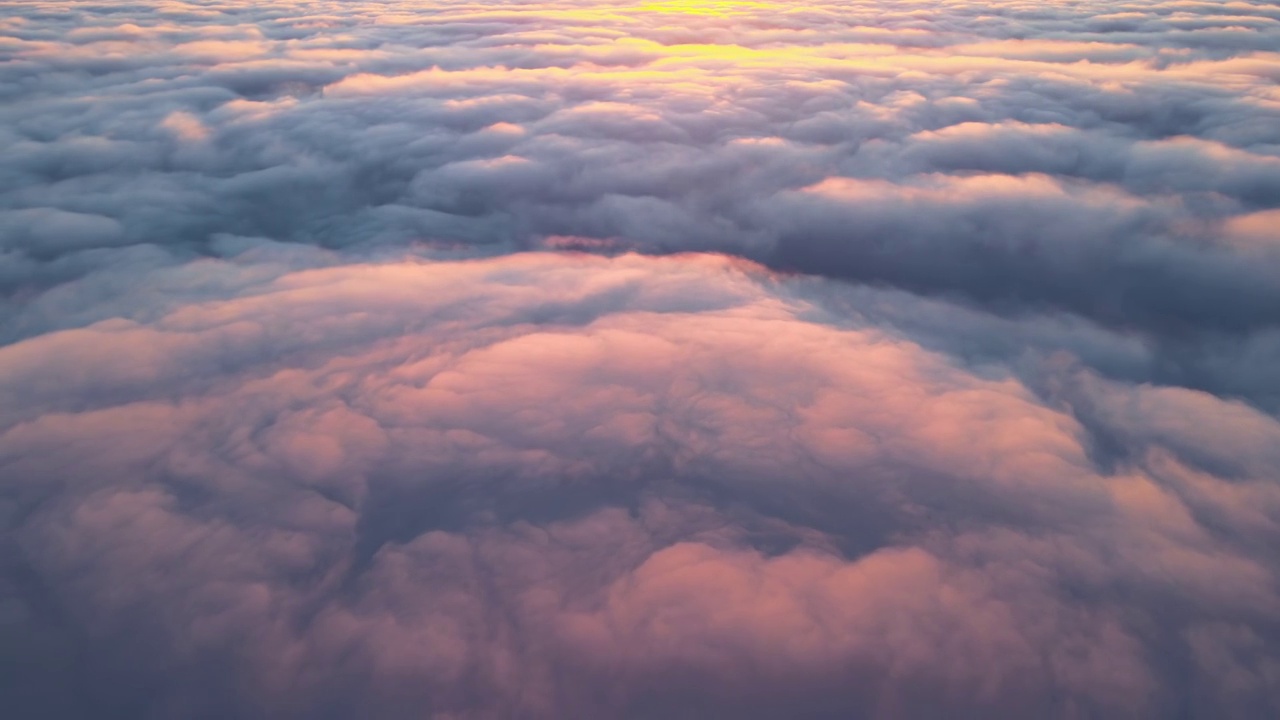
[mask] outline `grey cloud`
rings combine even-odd
[[[91,214],[68,212],[51,208],[32,208],[4,212],[0,217],[0,231],[9,243],[3,250],[21,250],[36,257],[62,254],[69,251],[89,247],[107,247],[124,243],[123,225],[113,218]]]
[[[879,67],[822,65],[792,80],[784,63],[744,76],[753,87],[735,102],[713,106],[704,98],[643,95],[604,76],[622,46],[535,44],[520,40],[520,60],[502,35],[536,20],[513,15],[482,25],[461,24],[485,42],[465,43],[433,55],[412,52],[408,25],[366,39],[284,36],[270,22],[214,33],[147,34],[150,42],[211,40],[207,50],[183,55],[197,73],[163,81],[143,95],[130,83],[120,96],[80,114],[74,92],[17,110],[12,122],[31,136],[13,145],[22,174],[8,180],[7,204],[16,210],[42,207],[115,217],[129,242],[200,249],[220,232],[334,246],[421,241],[526,247],[549,235],[588,235],[647,250],[715,249],[790,264],[789,251],[768,252],[769,243],[815,245],[810,220],[786,217],[786,193],[828,175],[878,175],[909,183],[912,173],[1041,172],[1126,188],[1145,199],[1183,198],[1211,237],[1214,219],[1272,205],[1278,172],[1265,145],[1275,112],[1232,93],[1186,81],[1160,82],[1156,68],[1138,70],[1130,95],[1034,75],[1060,65],[1087,78],[1093,69],[1059,61],[1092,56],[1102,78],[1130,58],[1097,56],[1097,45],[1000,45],[1008,34],[985,28],[940,37],[967,52],[990,82],[968,102],[957,102],[983,83],[957,81],[946,63],[965,64],[964,56],[906,56],[923,77],[896,80]],[[1133,238],[1130,225],[1103,228],[1101,242],[1175,269],[1202,252],[1177,230],[1188,218],[1168,211]],[[938,285],[934,267],[905,279],[894,271],[864,279],[1006,303],[1022,297],[1112,323],[1114,314],[1038,291],[1039,280],[1016,288]],[[1063,139],[980,139],[982,154],[915,140],[966,122],[1000,123],[1012,135],[1019,133],[1007,121],[1063,124]],[[759,171],[731,140],[771,135],[801,141]],[[905,233],[989,253],[991,244],[938,230],[947,218],[910,218]],[[1151,309],[1149,315],[1121,309],[1118,321],[1160,333],[1183,308]],[[835,266],[874,251],[857,235],[837,237],[834,262],[801,263],[807,268]],[[663,46],[636,44],[624,69],[665,54]],[[475,170],[502,153],[528,157],[534,164]],[[1247,144],[1237,148],[1161,138],[1189,134]],[[838,39],[815,18],[800,44]],[[762,47],[789,40],[791,29],[760,31]],[[484,131],[497,121],[523,127],[524,137]],[[1217,56],[1208,55],[1161,67],[1180,73]],[[1197,295],[1230,303],[1230,290],[1209,285]],[[938,253],[926,242],[911,261],[925,268]],[[983,63],[983,54],[1013,58],[1008,72]],[[1106,278],[1087,263],[1066,281]],[[1232,265],[1229,249],[1210,252],[1209,263]],[[1133,292],[1116,278],[1103,289],[1109,296]],[[1191,321],[1214,331],[1222,312]],[[887,46],[864,51],[868,57],[896,56]],[[997,251],[996,265],[1017,265],[1019,259]],[[1058,29],[1044,35],[1066,44],[1071,35]],[[435,63],[441,71],[402,75]],[[291,57],[302,51],[321,53],[308,60]],[[483,72],[489,66],[510,66],[511,72]],[[1054,62],[1018,65],[1040,56]],[[974,45],[985,33],[997,43]],[[1212,200],[1222,194],[1243,206]],[[1162,279],[1153,291],[1169,295]],[[1253,33],[1271,32],[1263,21]]]

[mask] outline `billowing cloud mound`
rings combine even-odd
[[[0,19],[0,631],[0,699],[20,717],[79,718],[1265,718],[1280,714],[1280,9],[1250,2],[788,4],[690,1],[644,3],[22,3]]]
[[[832,716],[1164,716],[1177,710],[1248,717],[1274,710],[1280,604],[1274,585],[1280,536],[1279,423],[1245,406],[1188,390],[1112,384],[1059,355],[1036,358],[1023,379],[997,367],[968,368],[893,331],[858,319],[833,326],[805,287],[709,256],[646,260],[529,255],[490,261],[384,263],[303,270],[252,283],[253,260],[202,268],[200,273],[246,283],[223,299],[186,301],[148,322],[115,319],[28,340],[0,351],[6,432],[0,445],[13,530],[14,612],[25,620],[10,647],[60,640],[71,650],[27,669],[33,703],[66,693],[135,716],[409,717]]]

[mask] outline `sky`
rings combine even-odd
[[[780,0],[489,2],[3,0],[0,28],[0,702],[13,717],[58,720],[1046,719],[1251,720],[1280,715],[1280,6],[1260,1],[1133,0],[784,2]]]

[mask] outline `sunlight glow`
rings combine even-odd
[[[636,7],[635,10],[646,12],[689,15],[724,16],[750,13],[765,9],[777,9],[774,3],[744,1],[734,0],[664,0],[660,2],[647,3]]]

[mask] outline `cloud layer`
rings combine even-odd
[[[0,20],[0,680],[0,696],[23,717],[92,718],[1259,718],[1280,714],[1280,220],[1280,10],[1261,2],[919,3],[897,1],[849,5],[736,2],[576,3],[17,3]]]
[[[289,272],[210,300],[184,302],[147,323],[115,319],[22,341],[0,351],[5,433],[0,439],[9,520],[10,644],[20,652],[58,640],[66,649],[15,674],[32,708],[66,694],[125,717],[523,717],[778,716],[1034,715],[1069,717],[1255,716],[1275,710],[1280,599],[1275,591],[1280,492],[1274,481],[1280,423],[1244,405],[1185,389],[1113,384],[1059,353],[1024,361],[1025,380],[997,366],[970,367],[874,322],[823,322],[827,308],[802,281],[777,280],[760,268],[710,256],[592,258],[541,254],[483,261],[353,264]],[[259,262],[203,261],[202,274],[244,278]],[[903,300],[882,292],[857,298],[867,305]]]
[[[1022,309],[1075,314],[1170,346],[1164,381],[1240,393],[1215,367],[1224,340],[1252,354],[1256,335],[1274,336],[1280,256],[1271,226],[1280,200],[1280,103],[1275,90],[1280,13],[1263,3],[1002,4],[785,5],[681,2],[634,5],[590,4],[157,5],[117,8],[71,3],[17,5],[5,26],[7,62],[0,75],[6,167],[0,175],[0,287],[24,295],[101,265],[106,249],[158,247],[181,257],[210,253],[225,235],[349,248],[419,244],[471,254],[538,248],[732,253],[781,269],[887,285],[1009,313]],[[1247,389],[1252,401],[1275,407],[1275,385]]]

